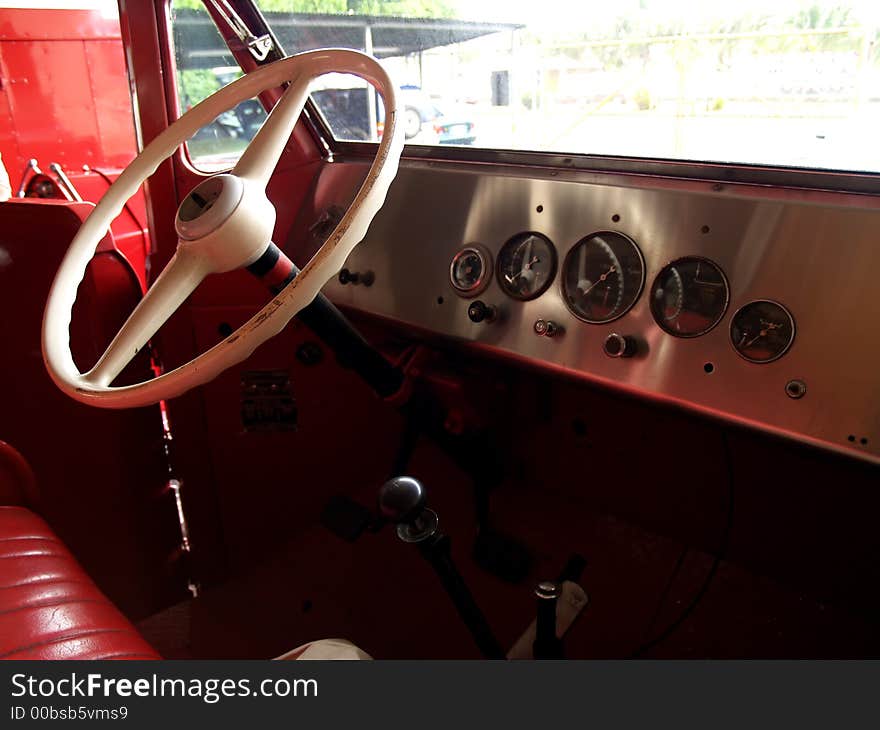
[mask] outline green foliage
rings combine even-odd
[[[638,109],[642,111],[648,110],[652,108],[650,91],[646,87],[638,88],[633,96],[633,99]]]
[[[201,101],[220,88],[220,83],[215,73],[209,69],[188,69],[178,71],[178,84],[181,106],[185,110]]]
[[[801,11],[793,18],[793,25],[798,28],[807,29],[834,28],[845,26],[850,22],[852,9],[839,6],[823,12],[822,8],[817,5],[813,5],[809,8]]]

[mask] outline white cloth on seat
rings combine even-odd
[[[276,658],[276,660],[371,660],[372,657],[355,645],[345,639],[323,639],[302,645]]]

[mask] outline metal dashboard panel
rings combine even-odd
[[[676,181],[481,166],[405,163],[365,241],[354,250],[346,266],[353,271],[374,271],[376,284],[368,287],[329,282],[324,290],[335,302],[568,373],[874,461],[880,461],[880,214],[874,198]],[[636,241],[645,257],[645,290],[625,317],[605,325],[591,325],[573,317],[563,301],[560,270],[550,288],[535,300],[520,303],[505,296],[494,278],[478,298],[499,308],[498,321],[473,324],[467,317],[468,300],[457,295],[449,280],[449,261],[464,244],[480,243],[494,255],[511,236],[522,231],[542,232],[555,244],[561,264],[570,248],[584,236],[598,230],[618,230]],[[720,265],[730,283],[730,304],[720,323],[705,335],[691,339],[674,338],[655,325],[647,299],[652,281],[665,263],[687,255],[705,256]],[[739,307],[756,298],[781,301],[796,318],[796,337],[790,350],[776,362],[755,365],[740,357],[730,344],[730,319]],[[630,359],[611,359],[603,351],[604,338],[613,331],[641,340],[640,354]],[[539,317],[564,326],[564,335],[550,339],[536,336],[532,327]],[[808,391],[800,400],[789,397],[784,388],[790,379],[804,380]],[[318,190],[335,187],[325,179]]]

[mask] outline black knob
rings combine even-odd
[[[493,321],[496,317],[497,311],[495,307],[491,305],[487,305],[479,300],[475,300],[468,308],[468,316],[471,321],[475,323],[479,323],[484,321],[489,322]]]
[[[612,333],[607,336],[603,346],[604,351],[609,357],[618,358],[624,358],[633,356],[637,352],[638,346],[636,340],[632,337],[622,335],[618,333]]]
[[[375,281],[375,274],[371,269],[364,272],[353,272],[344,267],[338,274],[338,279],[341,284],[345,285],[350,283],[354,285],[362,284],[366,287],[371,286]]]
[[[410,523],[416,521],[426,508],[427,503],[426,492],[419,481],[411,477],[401,476],[389,480],[381,487],[378,500],[380,513],[387,520],[395,524]]]

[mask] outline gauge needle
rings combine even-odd
[[[613,264],[609,269],[609,270],[600,276],[592,285],[582,292],[582,296],[588,295],[590,291],[598,285],[606,280],[608,276],[616,271],[616,268]]]
[[[756,336],[742,346],[744,347],[748,347],[755,343],[756,341],[765,336],[772,330],[780,328],[783,325],[776,323],[768,322],[764,320],[761,320],[762,328]]]
[[[518,278],[524,277],[531,272],[531,267],[536,263],[540,263],[540,258],[536,256],[524,263],[520,272],[512,276],[505,274],[504,277],[509,284],[513,284]]]

